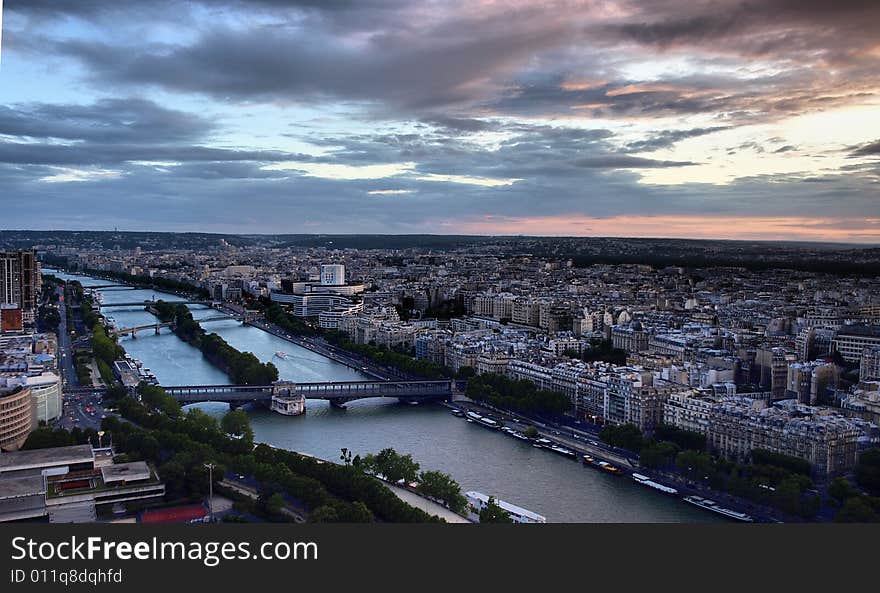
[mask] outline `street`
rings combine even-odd
[[[101,422],[107,413],[102,404],[99,396],[90,394],[73,394],[69,390],[80,386],[75,368],[72,338],[67,324],[67,302],[62,288],[56,288],[59,298],[59,312],[60,318],[58,330],[59,369],[62,379],[63,393],[62,416],[55,424],[68,430],[77,426],[84,430],[88,428],[99,430]]]

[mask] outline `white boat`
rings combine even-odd
[[[647,476],[633,472],[632,478],[638,483],[668,494],[678,494],[678,490],[660,483],[652,480]]]
[[[493,429],[497,429],[501,427],[498,422],[490,418],[486,417],[481,417],[477,422],[484,426]]]
[[[546,523],[546,517],[502,500],[495,498],[494,501],[498,506],[508,513],[511,519],[516,523]],[[472,521],[479,522],[479,512],[488,504],[489,496],[480,492],[474,491],[469,491],[464,494],[467,501],[468,516]]]
[[[277,351],[275,354],[276,357],[283,359],[288,359],[288,355],[285,352],[281,351]]]
[[[748,522],[752,522],[755,520],[750,515],[722,507],[715,501],[697,496],[690,495],[683,498],[684,501],[699,507],[703,508],[739,521]]]
[[[557,445],[552,445],[546,448],[552,451],[567,457],[574,458],[577,456],[576,452],[561,446]]]

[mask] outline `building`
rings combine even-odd
[[[708,433],[712,409],[721,400],[713,395],[709,395],[696,391],[691,390],[671,394],[664,405],[663,414],[663,423],[684,430],[704,434]]]
[[[43,422],[48,423],[61,417],[62,413],[62,385],[60,377],[52,372],[44,372],[39,375],[29,376],[23,380],[31,391],[37,423]]]
[[[812,362],[805,363],[793,363],[789,365],[786,386],[786,397],[796,399],[802,404],[814,406],[822,400],[826,387],[836,387],[839,372],[837,367],[834,363]]]
[[[859,379],[863,382],[880,380],[880,346],[872,346],[864,349],[860,358],[859,375]]]
[[[345,284],[345,266],[338,264],[325,264],[321,266],[321,284],[325,286],[340,286]]]
[[[41,285],[39,266],[34,250],[17,250],[15,251],[0,251],[0,305],[14,305],[21,309],[23,323],[28,326],[33,325],[35,321],[37,300]]]
[[[46,518],[52,523],[94,522],[96,518],[96,507],[133,501],[158,499],[164,495],[165,489],[154,470],[144,461],[117,464],[113,462],[114,453],[111,448],[93,448],[90,444],[21,451],[13,453],[0,453],[0,522]]]
[[[835,351],[839,353],[844,360],[851,363],[859,363],[865,348],[876,346],[880,346],[880,326],[870,325],[863,325],[861,326],[846,326],[839,331],[833,342],[833,347]]]
[[[622,349],[629,353],[637,353],[648,349],[648,345],[649,339],[648,335],[644,330],[641,323],[637,321],[627,327],[616,325],[611,328],[611,333],[612,347]]]
[[[24,330],[24,325],[22,313],[22,309],[16,304],[5,304],[0,304],[0,333],[5,332],[15,332]]]
[[[38,427],[37,418],[31,387],[18,385],[12,388],[0,387],[0,451],[17,451],[25,442],[29,434]]]
[[[797,358],[795,354],[777,346],[773,348],[757,348],[755,355],[754,364],[751,371],[753,382],[770,391],[773,395],[774,400],[786,399],[785,395],[789,364],[796,362]]]
[[[354,302],[351,297],[364,292],[364,285],[360,283],[345,284],[345,267],[337,264],[326,264],[321,266],[320,282],[295,282],[286,278],[281,284],[281,290],[271,290],[269,299],[282,305],[288,306],[294,316],[303,317],[317,317],[323,312],[349,308],[359,304]],[[338,319],[331,321],[329,317],[325,322],[338,325]]]
[[[732,459],[747,461],[753,449],[761,449],[806,460],[810,463],[814,472],[821,475],[833,475],[851,470],[857,461],[858,443],[864,432],[857,420],[843,417],[826,409],[802,405],[790,400],[767,407],[758,400],[734,397],[726,399],[712,407],[707,435],[707,444],[710,449]]]

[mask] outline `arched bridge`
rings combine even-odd
[[[137,338],[137,332],[152,329],[156,335],[160,335],[160,329],[165,327],[174,328],[176,324],[175,321],[168,321],[166,322],[156,322],[133,327],[121,328],[111,328],[109,332],[118,336],[129,335],[133,338]],[[222,314],[197,320],[200,324],[208,322],[231,320],[238,320],[238,316]]]
[[[405,401],[419,401],[445,398],[451,396],[455,387],[453,380],[411,380],[409,381],[359,381],[312,383],[299,383],[279,381],[271,385],[254,386],[242,385],[163,386],[164,390],[183,404],[211,401],[224,402],[237,405],[253,402],[271,403],[274,397],[327,400],[336,407],[343,407],[346,402],[364,398],[393,397]]]
[[[138,306],[143,307],[157,304],[157,301],[149,300],[144,300],[142,301],[125,302],[103,303],[94,303],[92,304],[98,308],[119,307],[133,307]],[[213,301],[203,300],[178,300],[174,301],[168,301],[169,304],[195,304],[209,306],[213,305]]]

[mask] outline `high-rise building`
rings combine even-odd
[[[24,325],[32,325],[35,320],[35,312],[40,283],[38,262],[34,250],[17,250],[13,251],[0,251],[0,304],[11,305],[16,305],[21,309]]]
[[[321,267],[321,284],[328,286],[336,286],[345,284],[345,266],[338,264],[323,264]]]

